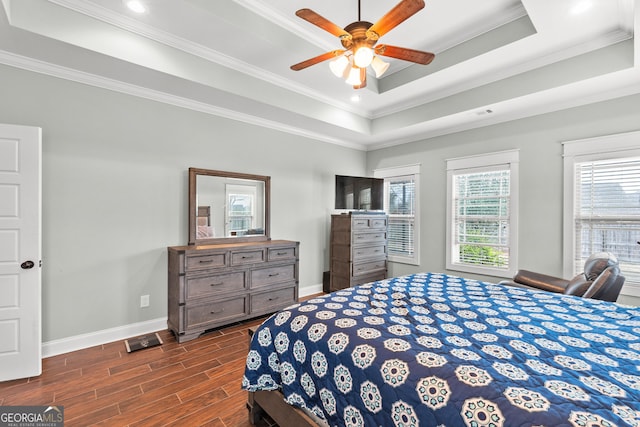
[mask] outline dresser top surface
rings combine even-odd
[[[268,247],[287,246],[298,245],[300,242],[287,240],[266,240],[268,241],[250,242],[227,243],[219,244],[197,245],[169,246],[167,250],[174,251],[194,251],[218,249],[246,249]]]
[[[351,211],[353,212],[349,212],[334,214],[332,214],[332,217],[356,217],[363,216],[380,217],[384,217],[386,216],[386,212],[382,211]]]

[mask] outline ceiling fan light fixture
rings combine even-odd
[[[342,55],[329,62],[330,69],[335,76],[339,78],[346,78],[348,69],[350,62],[348,58],[344,55]]]
[[[361,68],[365,68],[370,65],[373,59],[374,55],[374,50],[367,46],[361,46],[356,49],[354,53],[354,63],[357,67]]]
[[[342,28],[310,9],[304,8],[296,11],[296,16],[339,38],[343,49],[330,51],[290,66],[293,71],[299,71],[324,61],[331,60],[330,67],[333,74],[342,78],[355,89],[360,89],[367,86],[367,67],[372,66],[377,78],[381,77],[389,67],[388,63],[376,56],[382,56],[398,59],[424,65],[428,65],[436,57],[433,53],[389,45],[377,45],[378,39],[425,7],[424,0],[402,0],[375,23],[362,20],[360,14],[360,0],[358,0],[358,20]],[[346,60],[341,57],[346,55]]]
[[[386,72],[390,65],[390,64],[384,61],[378,56],[377,55],[372,59],[371,66],[375,72],[376,78],[380,78]]]
[[[363,83],[360,77],[360,69],[357,67],[353,66],[350,70],[347,78],[344,83],[346,83],[353,86],[359,86]]]

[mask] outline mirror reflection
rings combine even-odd
[[[269,177],[199,169],[191,168],[189,180],[190,184],[190,243],[207,243],[221,239],[248,240],[266,240],[268,236],[268,193]]]

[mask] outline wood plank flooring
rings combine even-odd
[[[43,359],[43,374],[39,377],[0,383],[0,406],[35,405],[64,406],[65,426],[128,426],[133,427],[156,426],[250,427],[246,406],[247,394],[240,387],[248,348],[248,328],[260,324],[266,317],[262,317],[213,331],[194,340],[179,344],[168,330],[158,332],[164,344],[132,353],[126,353],[124,340]],[[270,425],[265,420],[263,426]]]

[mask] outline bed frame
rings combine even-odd
[[[301,409],[292,406],[285,402],[283,394],[278,390],[266,391],[249,392],[247,404],[247,408],[249,412],[249,420],[252,425],[259,424],[265,413],[281,427],[295,426],[298,427],[323,427]],[[248,332],[250,341],[257,328],[258,327],[249,327]]]
[[[281,427],[293,426],[300,427],[319,427],[321,426],[303,411],[286,403],[284,397],[280,391],[258,391],[256,392],[249,392],[247,407],[249,411],[249,420],[252,425],[259,423],[265,413]]]

